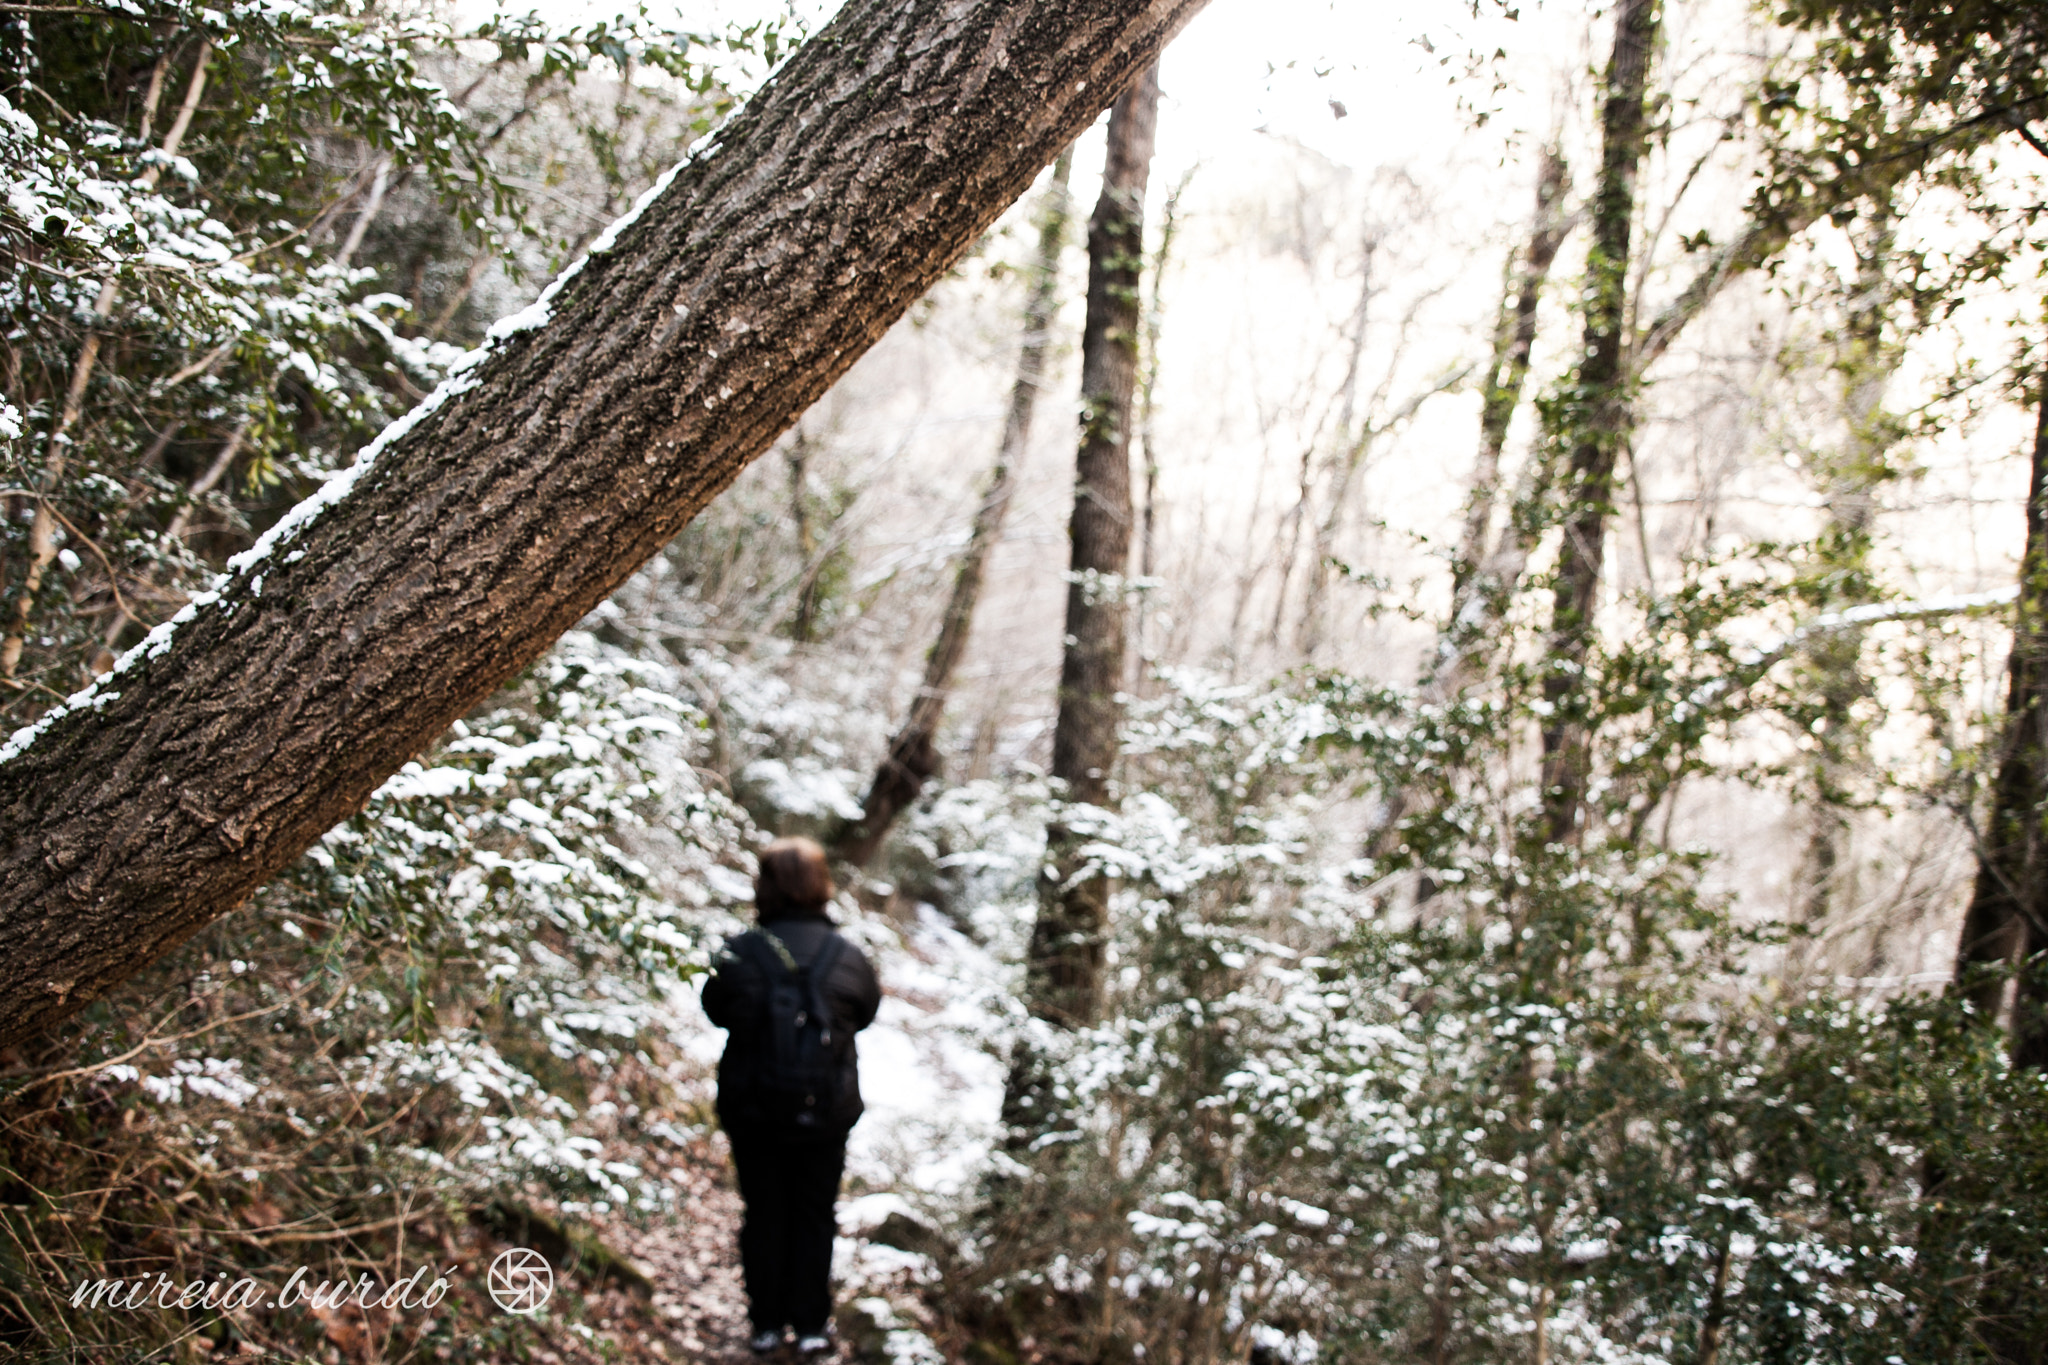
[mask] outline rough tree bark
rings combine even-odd
[[[1627,294],[1637,177],[1648,147],[1647,95],[1649,71],[1659,29],[1659,0],[1619,0],[1611,59],[1603,81],[1602,161],[1591,209],[1592,242],[1588,253],[1583,351],[1566,408],[1571,456],[1563,490],[1567,512],[1558,568],[1543,693],[1552,710],[1544,725],[1542,785],[1548,838],[1555,843],[1575,839],[1586,778],[1589,741],[1584,721],[1583,666],[1594,625],[1617,458],[1630,438],[1632,378],[1627,351]]]
[[[2048,383],[2043,384],[2032,462],[2005,722],[1990,811],[1979,845],[1979,871],[1959,939],[1956,984],[1988,1024],[1998,1020],[2005,991],[2005,977],[1988,969],[2018,961],[2037,969],[2048,969],[2041,956],[2048,953]],[[2037,975],[2023,973],[2013,1011],[2012,1054],[2015,1066],[2048,1070],[2048,993]]]
[[[865,351],[1202,6],[1202,0],[852,0],[707,147],[664,181],[632,222],[608,237],[518,325],[501,327],[490,350],[234,566],[227,584],[95,687],[0,749],[0,1043],[69,1014],[236,904],[301,852],[453,721],[536,657],[670,539]]]
[[[1000,538],[1015,486],[1015,467],[1025,453],[1043,373],[1050,328],[1056,313],[1059,260],[1066,241],[1071,148],[1059,156],[1039,214],[1039,236],[1025,309],[1017,372],[997,456],[956,572],[937,638],[928,654],[923,678],[903,724],[894,735],[864,798],[862,816],[846,825],[834,840],[834,854],[857,868],[870,864],[897,816],[917,799],[924,782],[942,766],[934,741],[949,698],[953,676],[965,652],[990,553]]]
[[[1126,594],[1132,527],[1130,443],[1139,333],[1144,201],[1154,140],[1158,88],[1156,70],[1145,73],[1113,108],[1104,183],[1089,229],[1090,270],[1083,340],[1081,430],[1071,525],[1071,571],[1051,770],[1068,804],[1109,805],[1109,778],[1118,750],[1118,692],[1125,672]],[[1037,1017],[1065,1027],[1092,1022],[1099,1008],[1109,882],[1104,876],[1080,877],[1079,835],[1063,821],[1050,826],[1037,918],[1028,953],[1028,1006]]]

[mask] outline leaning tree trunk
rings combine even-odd
[[[1612,54],[1604,82],[1602,167],[1591,209],[1592,229],[1585,293],[1584,349],[1564,418],[1571,455],[1563,491],[1568,509],[1560,552],[1543,693],[1551,709],[1543,731],[1543,787],[1548,838],[1555,843],[1575,839],[1589,762],[1588,701],[1584,672],[1603,574],[1606,523],[1613,495],[1616,460],[1632,436],[1631,382],[1627,351],[1627,294],[1637,177],[1648,146],[1646,98],[1651,59],[1659,28],[1659,0],[1621,0],[1616,10]]]
[[[1090,270],[1083,340],[1081,432],[1071,524],[1071,565],[1051,772],[1069,806],[1108,806],[1109,778],[1118,750],[1118,694],[1125,672],[1127,575],[1132,531],[1130,447],[1140,314],[1143,206],[1153,145],[1158,89],[1156,71],[1148,71],[1117,104],[1110,120],[1104,185],[1089,225]],[[1028,950],[1028,1003],[1036,1016],[1065,1027],[1091,1022],[1098,1012],[1109,884],[1104,876],[1080,877],[1079,835],[1062,819],[1050,826],[1037,920]]]
[[[2010,659],[2007,710],[1990,812],[1979,848],[1979,870],[1959,941],[1956,985],[1988,1024],[1998,1020],[2005,978],[1994,969],[2018,958],[2024,967],[2013,1012],[2012,1052],[2015,1065],[2048,1070],[2048,993],[2038,973],[2048,965],[2048,839],[2048,691],[2048,382],[2043,383],[2026,510],[2027,534],[2020,568],[2014,643]]]
[[[844,827],[834,840],[834,853],[857,868],[869,865],[898,815],[918,798],[924,782],[942,766],[934,743],[957,668],[964,655],[990,552],[1000,538],[1015,487],[1015,467],[1025,453],[1043,375],[1049,332],[1056,312],[1059,259],[1066,242],[1071,149],[1059,155],[1039,218],[1039,239],[1026,307],[1017,373],[996,460],[961,557],[937,638],[927,656],[923,678],[905,720],[893,738],[868,788],[861,816]]]
[[[535,658],[665,544],[863,353],[1154,57],[1204,0],[851,0],[737,116],[522,316],[499,326],[488,349],[243,556],[218,595],[203,595],[96,685],[0,751],[0,1043],[74,1011],[247,897],[459,717]]]

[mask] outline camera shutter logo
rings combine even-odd
[[[495,1303],[506,1313],[526,1315],[539,1311],[551,1297],[553,1286],[552,1271],[547,1261],[538,1253],[525,1248],[512,1248],[499,1255],[490,1266],[487,1278],[488,1292]]]

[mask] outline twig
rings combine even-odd
[[[0,496],[15,496],[33,499],[44,505],[52,517],[56,520],[73,536],[85,544],[100,561],[107,572],[116,607],[128,620],[141,621],[127,606],[118,586],[115,572],[109,558],[93,539],[81,531],[58,511],[47,496],[37,491],[25,488],[6,487],[0,489]]]
[[[242,446],[252,420],[246,416],[233,430],[212,464],[187,492],[187,501],[174,516],[165,533],[166,539],[175,541],[181,537],[190,522],[192,512],[199,500],[212,490],[227,473]]]
[[[190,1040],[229,1025],[274,1013],[298,1002],[304,995],[300,992],[284,1000],[265,1007],[222,1019],[183,1033],[163,1037],[151,1036],[124,1053],[83,1066],[52,1072],[18,1072],[0,1076],[0,1082],[25,1081],[53,1082],[99,1073],[128,1061],[150,1049]],[[192,1002],[183,1000],[169,1012],[174,1014]]]
[[[190,379],[212,368],[233,345],[235,338],[230,338],[204,357],[178,370],[157,388],[156,394],[160,395]]]
[[[401,1226],[430,1217],[431,1211],[403,1213],[374,1222],[351,1227],[300,1231],[279,1230],[271,1232],[261,1229],[246,1233],[230,1228],[203,1229],[209,1234],[260,1246],[305,1242],[338,1240]],[[289,1224],[273,1225],[278,1229],[289,1229]]]

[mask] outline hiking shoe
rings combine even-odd
[[[830,1336],[822,1333],[803,1336],[798,1339],[796,1345],[799,1355],[806,1358],[821,1356],[831,1352],[834,1344]]]
[[[776,1351],[783,1341],[783,1333],[779,1330],[762,1330],[754,1333],[749,1340],[749,1348],[754,1354],[764,1356]]]

